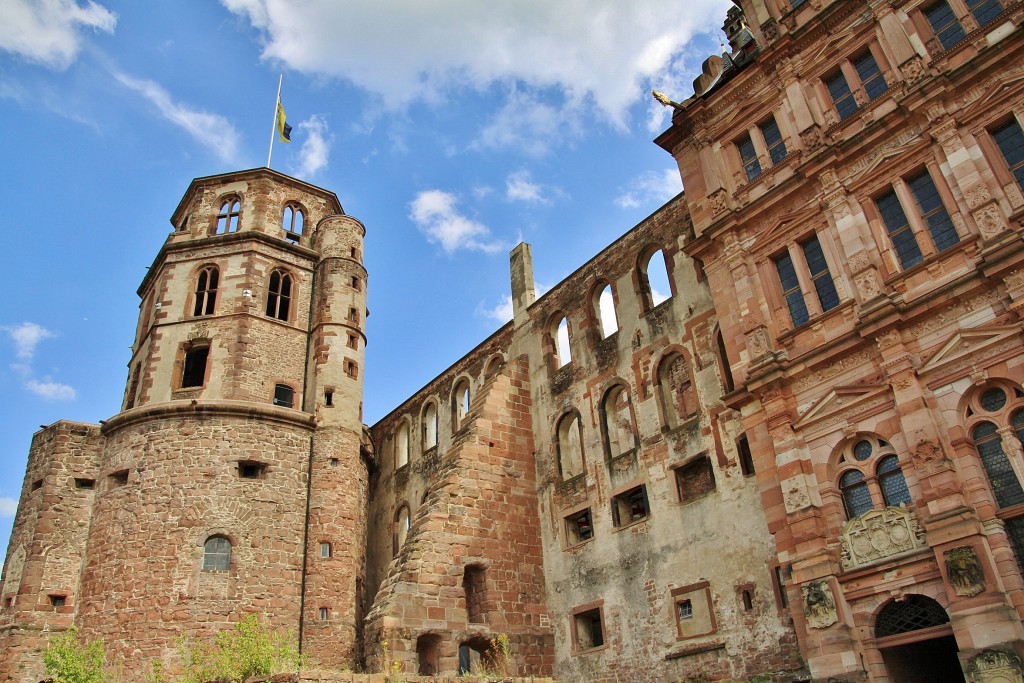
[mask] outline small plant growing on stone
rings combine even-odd
[[[486,673],[497,676],[508,676],[512,675],[511,649],[510,637],[506,634],[502,633],[496,635],[490,639],[489,658],[488,664],[486,668]]]
[[[379,668],[380,672],[385,674],[388,683],[399,683],[402,669],[401,663],[396,659],[392,659],[388,641],[385,639],[380,642]]]
[[[185,683],[206,683],[211,680],[220,683],[242,683],[246,678],[298,670],[303,664],[303,658],[290,643],[290,635],[272,632],[258,615],[251,615],[236,623],[233,628],[218,632],[212,643],[183,643],[186,674],[184,678]]]
[[[104,669],[105,650],[102,640],[95,640],[84,644],[79,640],[77,627],[71,627],[61,635],[51,638],[43,655],[44,665],[47,673],[52,676],[55,683],[105,683]]]

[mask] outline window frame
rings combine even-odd
[[[846,300],[839,296],[840,287],[836,285],[837,277],[842,271],[833,267],[831,245],[823,230],[808,232],[801,238],[788,243],[784,249],[769,257],[774,269],[775,282],[791,321],[793,330],[803,327],[819,317],[841,307]],[[808,258],[808,248],[812,243],[817,245],[824,268],[816,273],[811,273],[811,264]],[[782,263],[789,263],[794,282],[790,283],[788,276],[784,278]],[[822,297],[822,291],[835,297],[835,303],[827,307]]]
[[[305,221],[305,210],[299,202],[290,201],[285,204],[282,210],[282,219],[281,228],[285,239],[296,244],[300,244],[304,235]]]
[[[215,217],[212,234],[217,235],[230,234],[240,231],[241,203],[241,196],[234,194],[230,194],[221,198],[218,211]]]
[[[578,606],[570,610],[569,614],[571,642],[571,652],[573,656],[601,651],[609,646],[608,630],[603,611],[604,599]],[[580,619],[590,619],[592,625],[595,614],[600,628],[601,643],[585,647],[581,646],[579,629]]]
[[[948,252],[963,242],[964,237],[956,227],[955,212],[950,212],[944,176],[930,164],[926,164],[904,174],[884,186],[872,195],[869,205],[881,228],[881,237],[891,252],[898,272],[907,272],[941,254]],[[940,249],[936,234],[941,234],[928,219],[944,214],[947,225],[956,239]],[[925,178],[939,204],[926,212],[921,200],[922,195],[912,185]],[[902,223],[897,224],[896,208],[902,217]],[[935,170],[939,172],[939,179],[937,182]]]
[[[297,290],[296,279],[289,270],[281,267],[274,267],[267,277],[267,293],[265,311],[266,317],[287,323],[291,321],[295,310],[292,304],[296,300]],[[277,284],[275,288],[275,276]]]
[[[873,510],[905,504],[908,509],[915,506],[910,483],[905,476],[908,471],[912,472],[912,467],[900,458],[900,454],[890,441],[875,433],[861,432],[843,441],[836,457],[833,480],[835,488],[839,495],[845,520],[851,520]],[[890,500],[884,485],[885,481],[898,477],[902,479],[906,500]],[[867,507],[852,509],[848,493],[856,490],[867,493]],[[896,468],[883,472],[879,470],[886,462],[895,462]],[[855,474],[861,478],[846,484],[842,482]],[[868,450],[863,450],[862,445],[866,445]]]
[[[613,532],[633,526],[651,518],[652,512],[647,489],[647,484],[643,482],[636,482],[620,489],[610,497]],[[640,516],[636,516],[635,507],[637,501],[642,502],[644,513]],[[629,519],[624,521],[623,516],[624,512],[628,513]]]
[[[207,264],[200,267],[196,272],[194,276],[195,285],[192,292],[192,317],[203,317],[215,315],[218,301],[218,291],[220,283],[219,267],[215,264]]]
[[[880,49],[872,42],[846,57],[820,77],[823,92],[827,96],[828,110],[834,112],[837,118],[836,125],[848,121],[872,103],[881,99],[892,89],[893,83],[886,77],[888,61]],[[865,78],[862,67],[868,64],[869,59],[876,70]],[[841,82],[845,89],[845,93],[837,93],[833,87]],[[868,88],[880,81],[885,86],[880,89],[874,88],[869,92]],[[849,108],[851,102],[853,107]]]
[[[174,390],[197,390],[205,388],[208,382],[212,365],[211,360],[212,341],[208,339],[197,339],[180,344],[180,371],[176,373],[177,385]],[[202,359],[202,368],[201,372],[195,367],[200,355]],[[202,376],[200,381],[196,382],[200,373]]]
[[[230,573],[234,559],[233,554],[234,544],[229,537],[223,534],[211,534],[203,541],[203,554],[201,571],[205,573]],[[215,548],[211,548],[211,543],[216,541],[222,541],[227,544],[227,551],[219,550]],[[217,561],[216,563],[212,562],[210,558],[220,558],[221,556],[227,559],[223,562]]]

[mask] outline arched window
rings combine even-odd
[[[214,572],[228,571],[230,567],[232,546],[228,539],[222,536],[211,536],[205,541],[204,546],[203,571]]]
[[[470,385],[468,379],[462,378],[457,383],[453,392],[452,399],[452,427],[454,431],[459,430],[463,425],[465,419],[469,412],[470,400]]]
[[[549,330],[549,333],[553,347],[553,357],[555,369],[558,369],[570,363],[572,359],[570,345],[569,327],[567,317],[563,315],[560,315],[553,320]]]
[[[282,221],[282,228],[286,239],[295,243],[299,243],[303,234],[304,220],[304,212],[299,206],[292,204],[287,204],[284,209]]]
[[[557,426],[557,452],[559,472],[563,480],[568,480],[584,473],[584,464],[579,415],[570,412],[561,418]]]
[[[1000,430],[999,425],[1008,423],[1018,440],[1024,441],[1024,394],[1018,389],[1000,384],[994,384],[975,392],[969,403],[968,411],[970,435],[979,456],[998,508],[1004,508],[1024,503],[1024,490],[1009,460],[1003,440],[1006,430]],[[1016,449],[1020,444],[1013,444]]]
[[[880,505],[887,506],[911,505],[912,499],[898,457],[889,443],[875,435],[862,434],[846,442],[838,461],[840,472],[838,483],[843,499],[847,518],[852,519]]]
[[[438,441],[438,429],[437,406],[432,400],[426,404],[422,417],[423,433],[422,447],[424,451],[437,446]]]
[[[194,300],[193,316],[212,315],[215,310],[217,292],[219,281],[219,269],[213,265],[202,268],[197,274]]]
[[[671,298],[673,294],[669,277],[667,260],[662,249],[657,249],[649,254],[642,261],[642,266],[639,272],[639,279],[644,310],[649,310]]]
[[[672,429],[697,414],[698,404],[696,393],[685,358],[681,354],[675,353],[664,358],[660,364],[657,371],[658,389],[664,424],[666,428]]]
[[[266,315],[284,321],[289,320],[290,303],[292,295],[292,278],[290,274],[279,270],[274,270],[271,274],[269,280]]]
[[[396,556],[405,543],[411,524],[411,517],[408,505],[402,504],[397,511],[395,517],[395,530],[393,546],[393,552]]]
[[[603,427],[607,454],[610,459],[631,452],[637,446],[629,393],[624,385],[615,385],[606,393],[601,405],[602,409]]]
[[[235,232],[239,229],[240,211],[240,201],[236,198],[232,197],[224,200],[221,205],[217,218],[215,234],[222,234]]]
[[[592,303],[596,318],[600,325],[600,329],[601,339],[605,339],[618,331],[618,325],[612,286],[606,283],[602,288],[595,290]]]
[[[408,464],[409,460],[409,427],[408,423],[403,421],[397,432],[395,439],[395,468],[398,469]]]

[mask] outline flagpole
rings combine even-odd
[[[283,72],[279,77],[279,83],[274,108],[274,114],[270,139],[270,143],[268,153],[268,157],[266,167],[270,168],[271,159],[275,134],[277,131],[277,122],[283,77]]]

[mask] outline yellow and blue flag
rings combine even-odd
[[[280,142],[291,142],[290,134],[291,136],[292,127],[286,123],[286,118],[285,111],[280,101],[278,101],[277,108],[277,128],[279,135]]]

